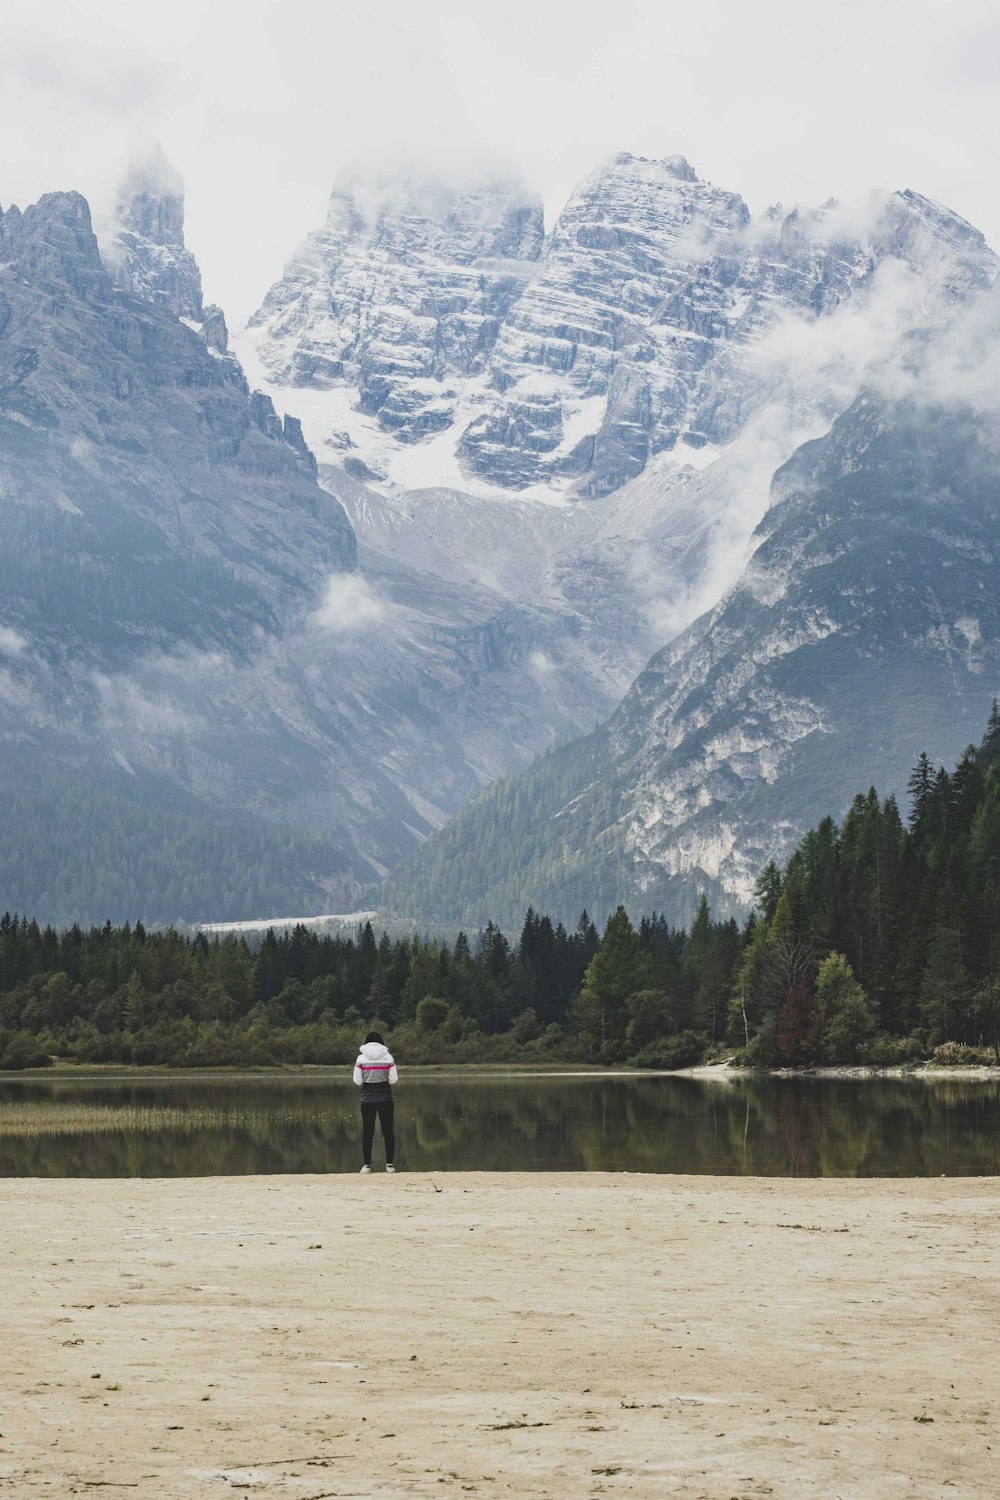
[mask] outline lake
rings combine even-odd
[[[437,1073],[413,1071],[396,1090],[397,1166],[401,1171],[504,1170],[615,1171],[780,1176],[919,1176],[1000,1174],[1000,1081],[738,1077],[724,1081],[671,1077]],[[79,1177],[156,1177],[357,1171],[360,1165],[358,1095],[349,1079],[313,1071],[303,1074],[72,1076],[0,1076],[0,1176]],[[378,1170],[384,1160],[377,1136],[374,1163]]]

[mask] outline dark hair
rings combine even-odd
[[[384,1044],[383,1036],[378,1031],[370,1031],[365,1038],[365,1044],[372,1043]]]

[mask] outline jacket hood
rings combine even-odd
[[[359,1057],[369,1062],[391,1060],[391,1055],[387,1047],[380,1043],[365,1043],[360,1048]]]

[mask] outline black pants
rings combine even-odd
[[[371,1166],[372,1150],[376,1117],[380,1120],[385,1147],[387,1165],[394,1162],[395,1139],[394,1128],[394,1102],[391,1098],[387,1100],[369,1103],[363,1101],[360,1105],[363,1125],[363,1135],[362,1142],[364,1163]]]

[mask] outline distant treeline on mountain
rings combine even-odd
[[[140,914],[148,924],[210,920],[237,920],[249,913],[281,909],[290,901],[293,910],[334,909],[350,879],[345,862],[330,840],[223,807],[215,808],[164,780],[115,768],[73,770],[45,763],[40,754],[8,747],[0,760],[0,868],[4,901],[11,909],[43,913],[57,927]]]
[[[894,799],[859,794],[840,827],[829,817],[806,835],[783,871],[771,863],[760,873],[754,910],[741,929],[734,920],[714,921],[705,897],[689,930],[676,930],[654,913],[635,926],[620,906],[600,936],[585,911],[573,931],[529,909],[515,944],[491,921],[474,940],[377,936],[368,922],[350,938],[317,935],[300,925],[282,936],[270,930],[256,947],[236,936],[213,939],[128,925],[58,931],[8,914],[0,922],[0,1068],[43,1066],[55,1057],[83,1062],[181,1065],[350,1062],[365,1025],[378,1023],[401,1058],[411,1062],[561,1060],[679,1068],[728,1051],[750,1066],[895,1065],[931,1056],[942,1062],[1000,1061],[1000,711],[995,703],[983,742],[967,750],[951,774],[920,756],[910,779],[911,808],[905,825]]]

